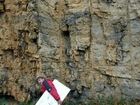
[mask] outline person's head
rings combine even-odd
[[[45,78],[45,76],[37,76],[36,78],[36,82],[41,85],[42,85],[43,82]]]

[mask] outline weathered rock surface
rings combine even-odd
[[[25,101],[38,95],[40,91],[38,86],[34,84],[34,78],[39,74],[45,74],[47,77],[59,79],[63,83],[70,87],[71,91],[70,95],[71,99],[80,98],[84,101],[91,99],[99,95],[109,96],[111,95],[115,95],[122,98],[135,98],[140,97],[140,25],[140,0],[63,0],[0,0],[0,72],[0,95],[9,95],[15,97],[16,100],[21,101]]]

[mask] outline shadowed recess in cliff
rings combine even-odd
[[[86,12],[84,13],[78,13],[71,15],[67,17],[62,20],[62,25],[70,27],[71,26],[77,25],[76,24],[76,19],[81,18],[85,18],[83,17],[88,18],[89,18],[90,14],[89,16],[90,13]]]
[[[66,42],[65,46],[66,50],[71,49],[71,43],[70,36],[70,32],[68,31],[63,31],[63,37],[65,40],[65,44]],[[65,54],[67,54],[67,51],[65,51]]]
[[[81,68],[85,69],[86,65],[85,61],[85,57],[86,51],[78,50],[80,58],[80,63],[79,63]]]
[[[5,0],[0,0],[0,14],[4,12],[5,12],[5,5],[4,4]]]
[[[65,45],[64,43],[65,47],[64,45],[65,49],[65,54],[68,60],[69,58],[70,60],[70,56],[69,52],[71,48],[71,43],[70,36],[70,32],[68,31],[63,31],[62,34],[63,32],[63,37],[65,41]]]
[[[127,28],[126,30],[127,26],[127,23],[123,20],[125,19],[120,19],[120,21],[115,24],[113,24],[114,29],[114,33],[113,37],[115,38],[117,46],[119,47],[118,50],[119,48],[118,52],[118,56],[119,56],[121,61],[123,61],[124,57],[124,48],[123,50],[124,44],[124,39],[127,34]]]
[[[11,100],[15,100],[13,96],[8,95],[4,95],[0,94],[0,98],[10,99]],[[1,104],[3,105],[2,102]],[[5,104],[4,103],[4,105],[5,105]]]
[[[101,3],[101,1],[109,4],[113,2],[116,2],[116,0],[99,0]]]
[[[29,32],[28,31],[20,30],[18,32],[18,39],[19,37],[18,46],[18,54],[20,57],[24,55],[23,54],[25,53],[25,50],[27,50],[28,44],[25,40],[27,36],[27,35]]]
[[[76,65],[75,64],[70,57],[71,55],[71,51],[70,53],[71,48],[71,44],[70,35],[69,31],[63,31],[63,37],[65,40],[65,54],[67,59],[66,62],[67,66],[71,68],[76,68]]]

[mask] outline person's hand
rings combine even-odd
[[[59,100],[57,101],[59,105],[63,104],[62,103],[62,102],[63,101]]]

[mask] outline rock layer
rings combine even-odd
[[[106,96],[115,95],[122,98],[135,98],[140,97],[140,42],[140,0],[63,0],[0,0],[0,66],[0,94],[13,96],[17,101],[24,101],[28,100],[32,97],[38,96],[40,92],[38,86],[34,84],[34,78],[39,74],[43,74],[52,79],[56,78],[66,85],[71,88],[71,92],[69,96],[72,99],[79,98],[83,101],[102,95]]]

